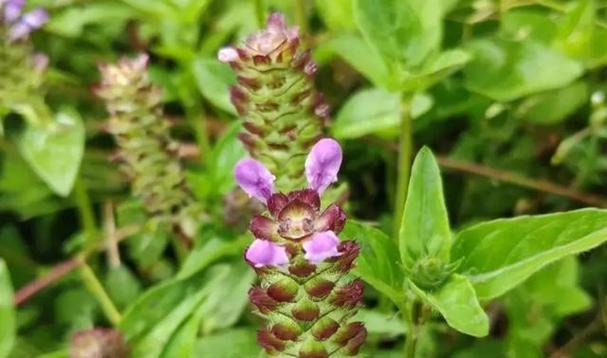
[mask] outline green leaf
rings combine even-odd
[[[198,309],[192,316],[184,321],[184,322],[173,335],[167,345],[162,354],[163,357],[194,357],[194,351],[202,317],[202,310]]]
[[[241,132],[242,128],[240,121],[236,121],[230,125],[217,141],[213,148],[210,156],[209,167],[213,180],[214,192],[223,196],[233,189],[236,185],[233,173],[233,168],[239,160],[247,155],[247,153],[242,143],[238,138],[238,134]]]
[[[185,280],[175,280],[164,283],[151,289],[139,298],[126,312],[119,326],[132,347],[134,356],[159,357],[169,343],[173,336],[185,322],[213,292],[212,290],[227,279],[232,272],[228,265],[218,265],[202,273],[196,274]]]
[[[519,106],[515,113],[517,117],[530,123],[544,124],[545,125],[555,124],[564,120],[588,101],[588,85],[583,82],[575,82],[569,86],[533,95],[525,98]]]
[[[141,283],[125,264],[119,266],[110,268],[105,280],[105,286],[111,299],[117,306],[120,309],[135,301],[141,292]]]
[[[474,286],[479,298],[485,300],[499,296],[516,286],[545,266],[561,258],[589,250],[607,241],[607,210],[584,209],[575,211],[535,216],[525,216],[509,219],[501,219],[482,223],[463,230],[457,234],[451,252],[452,260],[461,260],[458,272],[468,277]]]
[[[343,30],[347,31],[355,29],[355,25],[352,13],[353,13],[353,0],[334,0],[330,1],[322,0],[315,0],[314,2],[318,13],[327,27],[333,31]]]
[[[235,75],[228,65],[221,63],[214,59],[206,59],[198,58],[192,64],[192,69],[198,88],[203,96],[216,107],[232,114],[236,114],[235,109],[230,100],[229,87],[236,82]]]
[[[207,288],[213,293],[207,297],[200,306],[200,310],[202,317],[202,333],[205,334],[232,326],[238,320],[248,303],[248,292],[255,279],[255,272],[239,256],[238,261],[230,263],[230,272],[222,281],[213,281],[214,285],[208,285]]]
[[[410,279],[408,282],[419,297],[434,308],[439,311],[449,325],[453,328],[463,333],[478,337],[482,337],[487,335],[489,330],[489,320],[479,303],[474,290],[469,280],[465,277],[454,273],[443,286],[433,292],[427,292],[419,288]]]
[[[558,88],[568,84],[577,78],[582,74],[582,67],[579,63],[560,54],[542,44],[531,41],[515,42],[485,39],[472,42],[469,47],[474,59],[465,67],[466,85],[471,90],[486,95],[498,101],[510,101],[520,97],[546,90]]]
[[[212,335],[205,336],[199,339],[196,346],[196,357],[216,357],[219,351],[223,357],[249,357],[253,358],[266,356],[264,355],[259,355],[261,351],[256,342],[256,335],[255,331],[251,329],[240,328],[225,331]]]
[[[45,25],[45,31],[49,31],[57,34],[61,36],[72,37],[77,37],[82,36],[84,30],[87,25],[96,24],[102,24],[109,27],[122,27],[125,21],[134,16],[132,9],[123,4],[99,1],[99,2],[88,4],[85,6],[71,6],[58,13],[54,13],[50,18],[49,23]]]
[[[62,196],[66,196],[70,193],[77,175],[84,149],[85,133],[83,124],[78,114],[70,110],[65,110],[56,114],[56,121],[51,124],[28,124],[17,140],[17,145],[21,154],[39,177],[56,193]]]
[[[393,240],[381,231],[370,226],[353,220],[348,220],[340,238],[347,240],[353,240],[359,244],[360,248],[360,254],[357,260],[357,264],[354,269],[355,273],[381,293],[385,295],[398,305],[402,304],[404,297],[402,290],[402,285],[404,277],[401,267],[399,267],[398,249]]]
[[[411,1],[393,0],[355,0],[354,14],[358,27],[369,44],[376,49],[390,66],[399,66],[407,61],[406,52],[416,36],[420,36],[422,29],[422,25],[416,11],[411,5]]]
[[[327,62],[327,57],[334,54],[342,58],[368,79],[376,86],[388,89],[398,89],[398,80],[391,75],[391,71],[380,55],[361,38],[354,35],[341,35],[330,40],[316,49],[314,56],[319,63]]]
[[[360,309],[353,318],[354,320],[363,322],[369,334],[375,334],[380,336],[383,338],[389,337],[393,338],[405,334],[405,327],[397,314],[387,314],[376,310],[366,309]]]
[[[412,267],[414,263],[423,258],[428,257],[439,258],[445,263],[449,262],[449,254],[451,243],[451,234],[446,206],[444,200],[440,171],[432,152],[425,146],[418,153],[413,163],[407,198],[403,215],[399,238],[400,253],[402,262],[408,267]]]
[[[13,290],[8,269],[4,261],[0,257],[0,357],[7,357],[11,350],[15,340],[16,329],[15,320],[15,313],[13,301]]]
[[[380,88],[374,88],[372,89],[366,89],[358,92],[348,99],[338,113],[332,127],[332,132],[334,136],[340,139],[347,139],[358,138],[362,136],[393,128],[399,125],[400,121],[400,97],[398,93],[392,93]]]
[[[519,39],[523,38],[527,40],[534,40],[546,44],[550,44],[555,38],[558,32],[558,21],[551,17],[540,11],[522,8],[508,11],[501,17],[500,26],[500,32],[503,37],[511,39]]]
[[[251,242],[251,238],[247,235],[243,235],[237,238],[231,239],[226,239],[219,237],[216,233],[208,231],[203,233],[205,240],[198,240],[198,243],[188,256],[177,276],[178,278],[183,279],[187,278],[207,268],[207,267],[221,259],[231,256],[241,256],[245,249]]]

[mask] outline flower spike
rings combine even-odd
[[[268,323],[258,331],[258,342],[271,357],[293,356],[298,357],[329,358],[335,351],[338,356],[356,356],[368,333],[361,322],[349,322],[361,303],[364,289],[363,281],[350,277],[349,273],[359,252],[358,245],[352,241],[341,241],[337,235],[342,230],[346,220],[343,210],[337,204],[331,204],[322,212],[320,193],[335,180],[342,158],[341,148],[333,139],[323,139],[316,144],[308,157],[306,168],[311,187],[286,193],[272,193],[274,176],[260,163],[252,159],[243,159],[235,167],[236,180],[247,193],[263,200],[268,211],[254,217],[250,223],[250,230],[255,239],[245,253],[245,259],[256,270],[261,282],[250,289],[249,298],[259,314],[266,318]]]

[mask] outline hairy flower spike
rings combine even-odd
[[[268,19],[266,28],[249,36],[240,47],[225,47],[218,52],[218,60],[229,64],[236,73],[238,84],[231,89],[231,100],[244,122],[244,132],[239,135],[252,157],[262,162],[273,173],[277,175],[276,188],[281,191],[290,191],[303,186],[303,166],[305,157],[311,147],[322,135],[322,131],[329,114],[329,108],[314,87],[313,76],[317,69],[316,64],[311,60],[309,51],[301,49],[299,36],[297,28],[287,26],[283,15],[274,12]]]
[[[169,126],[162,113],[160,89],[151,84],[147,76],[147,55],[142,54],[133,59],[124,58],[114,65],[100,65],[102,80],[94,92],[105,101],[107,109],[111,116],[107,126],[108,131],[113,134],[120,150],[119,157],[123,163],[123,170],[132,181],[132,189],[135,195],[141,198],[145,207],[152,218],[160,222],[173,224],[190,237],[193,235],[192,227],[201,214],[197,205],[187,184],[185,172],[176,156],[176,146],[169,135]]]
[[[251,219],[250,230],[256,238],[245,253],[245,259],[258,273],[261,282],[250,289],[248,297],[259,313],[267,319],[267,324],[258,331],[258,342],[270,356],[320,357],[356,356],[360,347],[364,342],[367,332],[361,322],[349,322],[362,300],[364,284],[358,279],[352,279],[349,273],[358,254],[358,245],[352,241],[340,241],[338,237],[345,223],[345,214],[339,206],[332,204],[321,212],[320,193],[335,180],[341,161],[341,149],[338,143],[329,139],[322,139],[314,146],[306,161],[314,175],[308,176],[309,188],[292,191],[285,194],[278,192],[266,197],[274,177],[262,164],[250,159],[245,159],[238,163],[235,172],[239,185],[249,193],[265,193],[261,195],[268,211]]]

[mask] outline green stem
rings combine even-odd
[[[74,188],[74,198],[76,202],[81,224],[86,238],[86,246],[90,246],[97,235],[97,229],[94,210],[85,185],[80,176],[76,181]]]
[[[263,28],[265,25],[266,17],[264,0],[254,0],[254,6],[257,20],[259,28]]]
[[[80,269],[81,277],[86,288],[95,296],[108,320],[115,326],[121,321],[121,315],[102,285],[99,281],[94,272],[86,263],[82,258]]]
[[[307,0],[295,0],[294,9],[296,21],[299,27],[299,31],[303,36],[307,36],[308,32],[308,19],[307,15],[306,6]]]
[[[398,238],[401,223],[406,201],[411,167],[411,161],[413,144],[412,127],[412,121],[410,115],[410,100],[408,95],[403,95],[401,110],[401,124],[398,166],[397,168],[398,174],[396,190],[396,197],[394,223],[394,237]]]

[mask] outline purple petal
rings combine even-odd
[[[315,233],[310,240],[303,243],[303,248],[305,252],[305,258],[312,263],[316,264],[325,260],[328,258],[339,256],[340,254],[337,249],[340,242],[338,238],[333,231],[325,231],[323,232]]]
[[[49,59],[47,55],[43,53],[36,53],[32,55],[31,59],[33,67],[37,72],[43,72],[47,68],[49,63]]]
[[[274,183],[275,178],[263,164],[253,159],[247,158],[239,161],[236,165],[234,173],[237,183],[250,197],[254,197],[264,202],[268,201],[274,190],[273,181]]]
[[[234,47],[223,47],[225,48],[220,49],[217,56],[219,61],[224,63],[228,63],[236,61],[239,59],[239,55],[237,51]]]
[[[23,7],[25,3],[25,0],[8,0],[4,5],[4,21],[7,23],[12,23],[16,21],[21,15]]]
[[[299,40],[298,30],[297,27],[288,28],[283,15],[279,13],[273,13],[269,17],[265,28],[257,32],[250,35],[245,41],[246,51],[252,56],[269,56],[280,49],[286,44],[291,44]]]
[[[245,256],[246,260],[253,264],[255,267],[272,266],[281,266],[285,265],[289,262],[285,247],[280,246],[270,241],[258,239],[256,239],[249,247],[246,251]]]
[[[342,160],[342,151],[338,142],[332,139],[325,138],[317,142],[312,149],[305,162],[305,171],[308,182],[310,188],[316,190],[321,194],[329,185],[337,180],[337,176]]]
[[[25,14],[24,14],[21,21],[25,22],[33,30],[39,28],[43,25],[48,21],[48,14],[43,8],[37,8]]]
[[[40,27],[48,21],[48,15],[44,9],[38,8],[27,13],[21,17],[19,21],[12,26],[9,31],[9,41],[15,41],[24,38],[30,34],[34,30]]]

